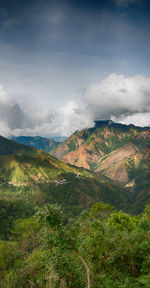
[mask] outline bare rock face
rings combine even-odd
[[[68,153],[64,156],[63,156],[62,160],[66,162],[76,166],[78,167],[82,167],[88,169],[90,169],[90,167],[89,163],[94,163],[98,161],[99,158],[100,160],[100,155],[95,154],[97,153],[92,153],[92,156],[90,150],[83,146],[80,146],[76,151],[72,151]]]
[[[96,172],[104,171],[103,172],[103,174],[108,177],[114,180],[119,181],[123,183],[127,183],[129,180],[127,169],[127,163],[129,158],[131,157],[135,157],[136,159],[136,166],[138,162],[138,158],[140,158],[140,153],[138,156],[139,149],[137,146],[132,143],[128,143],[130,144],[126,144],[122,147],[108,154],[106,158],[103,161],[103,158],[101,158],[98,168],[97,167]],[[136,158],[135,156],[136,154]]]
[[[114,151],[109,154],[109,157],[105,158],[107,159],[103,161],[101,161],[101,164],[97,170],[98,171],[102,170],[100,169],[105,169],[116,163],[117,163],[129,157],[133,154],[137,152],[138,150],[139,152],[139,148],[132,143],[128,143],[130,144],[126,144],[122,147]]]
[[[66,142],[62,142],[61,145],[59,145],[57,149],[53,154],[52,152],[53,156],[54,156],[58,158],[58,159],[62,159],[63,155],[64,155],[66,150],[67,150],[68,146]]]
[[[111,168],[105,171],[107,172],[103,173],[108,177],[114,180],[119,181],[123,183],[129,182],[128,181],[128,174],[126,169],[126,165],[122,165],[118,167],[117,166],[115,170],[114,167]]]

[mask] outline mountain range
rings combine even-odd
[[[129,192],[118,185],[112,180],[100,174],[98,174],[83,168],[79,168],[65,163],[42,151],[31,147],[26,146],[4,138],[0,136],[0,201],[8,201],[12,203],[18,203],[20,201],[30,207],[31,214],[36,205],[41,206],[48,202],[61,204],[66,207],[67,213],[71,213],[75,214],[80,212],[83,208],[87,208],[96,202],[101,201],[109,203],[119,209],[129,210],[132,203],[132,198]],[[22,218],[23,216],[23,209],[22,211]]]
[[[50,141],[50,139],[39,137],[22,137],[12,138],[18,141],[20,141],[24,144],[30,143],[29,144],[44,150],[50,153],[55,157],[69,164],[68,172],[73,167],[69,165],[74,165],[74,169],[84,168],[87,173],[92,173],[95,180],[98,177],[104,177],[102,181],[116,186],[118,190],[122,189],[122,195],[127,192],[127,198],[130,199],[133,205],[127,204],[130,209],[141,211],[146,203],[148,203],[150,199],[150,140],[150,127],[145,127],[143,128],[132,125],[126,125],[118,124],[108,120],[109,121],[96,121],[94,127],[77,131],[67,139],[61,143]],[[95,198],[95,190],[93,190],[93,201],[97,201]],[[82,185],[83,191],[80,186],[83,194],[86,185]],[[22,145],[18,146],[18,151],[21,151]],[[42,152],[38,153],[38,157],[41,158]],[[23,154],[27,154],[25,151],[27,146],[23,146],[25,148]],[[50,155],[44,154],[44,157],[51,157]],[[107,199],[108,202],[114,205],[114,203]],[[54,157],[52,161],[58,161]],[[47,143],[52,143],[52,147]],[[73,190],[75,189],[78,187],[74,187]],[[38,167],[35,169],[38,171]]]

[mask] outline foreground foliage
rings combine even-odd
[[[54,288],[60,288],[64,287],[71,288],[83,288],[87,287],[98,288],[102,287],[105,288],[123,288],[132,287],[130,288],[150,287],[150,205],[146,206],[145,210],[141,216],[131,216],[121,211],[117,213],[109,204],[96,203],[89,212],[84,210],[78,218],[68,219],[62,211],[62,207],[55,205],[47,205],[39,210],[35,216],[25,219],[15,220],[9,241],[0,241],[0,287],[5,288],[33,287]]]

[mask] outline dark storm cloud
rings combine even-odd
[[[20,106],[16,103],[15,103],[12,105],[1,104],[0,109],[0,118],[7,124],[11,131],[17,127],[21,129],[26,128],[28,127],[29,123],[29,121],[27,121],[26,117]]]
[[[127,7],[132,4],[138,3],[142,0],[115,0],[116,5],[119,7]]]
[[[132,43],[132,35],[134,38],[135,27],[140,20],[140,26],[142,30],[142,20],[144,16],[144,22],[149,21],[148,6],[139,3],[139,5],[133,6],[124,14],[124,9],[120,10],[116,9],[115,1],[87,1],[83,0],[79,1],[28,1],[0,1],[2,20],[2,25],[6,27],[2,38],[7,42],[11,42],[20,47],[26,49],[40,49],[49,53],[50,51],[55,52],[75,51],[77,53],[83,52],[89,54],[103,52],[104,56],[109,52],[106,49],[114,50],[112,47],[119,45],[122,50],[128,36]],[[133,26],[132,28],[128,27],[130,22]],[[136,34],[137,42],[140,36]],[[121,2],[134,2],[128,0]],[[10,23],[8,26],[4,23]],[[125,47],[128,47],[127,42]]]
[[[14,56],[18,62],[17,55],[23,56],[21,61],[26,61],[26,56],[31,63],[35,60],[37,64],[41,65],[40,59],[43,57],[55,65],[62,67],[76,63],[77,67],[89,64],[93,61],[92,57],[98,58],[99,62],[103,62],[109,66],[112,72],[112,65],[119,66],[123,58],[126,63],[135,63],[135,66],[140,65],[140,61],[137,61],[138,58],[142,58],[142,65],[147,66],[147,57],[149,57],[150,41],[149,33],[150,27],[150,8],[146,1],[130,1],[120,0],[120,3],[132,2],[128,9],[124,9],[123,5],[117,6],[115,0],[101,1],[87,1],[83,0],[77,1],[73,0],[67,1],[54,1],[50,0],[24,1],[15,0],[15,1],[6,0],[0,1],[1,25],[0,41],[12,47],[16,52]]]

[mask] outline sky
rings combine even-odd
[[[69,0],[0,0],[0,134],[7,137],[13,135],[39,135],[48,137],[57,136],[63,136],[67,137],[77,130],[93,126],[95,120],[110,119],[116,122],[141,126],[150,126],[150,6],[150,0],[144,0]]]

